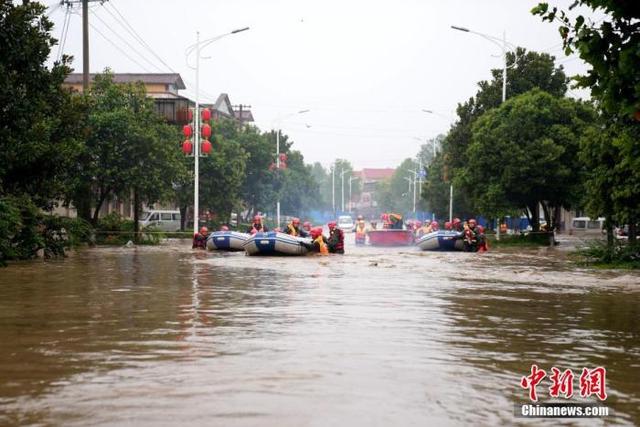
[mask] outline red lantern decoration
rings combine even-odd
[[[190,140],[189,141],[188,139],[184,141],[182,145],[182,150],[185,155],[191,154],[192,152],[193,146]]]
[[[212,132],[211,126],[208,124],[204,124],[203,126],[202,124],[201,130],[202,136],[206,139],[210,137]]]
[[[208,122],[211,118],[211,112],[208,108],[204,108],[201,113],[201,115],[203,122]]]
[[[192,135],[192,127],[189,125],[184,125],[183,128],[183,133],[186,138],[190,138]]]
[[[211,142],[205,139],[205,140],[202,141],[201,146],[201,152],[207,155],[211,153],[212,149],[212,145]]]
[[[188,109],[187,116],[188,120],[186,121],[191,122],[193,121],[193,111],[190,109]]]

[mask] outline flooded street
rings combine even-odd
[[[80,251],[64,261],[18,263],[0,271],[0,425],[223,425],[227,426],[422,425],[494,425],[531,424],[543,421],[514,418],[514,402],[526,402],[527,392],[518,385],[533,363],[549,371],[552,366],[579,372],[585,367],[607,367],[607,404],[614,414],[604,419],[571,420],[582,425],[640,425],[640,274],[578,269],[561,249],[511,250],[481,254],[419,252],[416,248],[357,248],[349,243],[346,256],[277,258],[248,257],[241,253],[194,252],[183,241],[158,247],[100,248]],[[547,382],[538,392],[547,398]]]

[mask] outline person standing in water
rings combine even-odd
[[[330,232],[328,240],[329,253],[344,254],[344,234],[342,230],[337,227],[336,221],[332,221],[328,223],[328,227]]]
[[[355,234],[355,239],[356,245],[364,245],[366,240],[366,225],[364,219],[362,215],[358,215],[356,224],[354,228]]]
[[[261,215],[256,215],[255,214],[253,223],[249,228],[247,232],[248,233],[253,235],[254,234],[258,232],[266,232],[269,230],[263,224]]]

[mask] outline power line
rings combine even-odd
[[[159,72],[163,70],[154,63],[149,60],[135,48],[125,39],[116,31],[104,20],[95,12],[91,11],[92,15],[103,23],[107,28],[110,31],[114,34],[125,44],[137,55],[143,60],[147,63],[153,67],[155,67]]]
[[[123,15],[118,10],[113,2],[107,4],[110,5],[121,19],[122,20],[118,19],[107,7],[103,8],[124,28],[145,48],[160,62],[172,72],[175,73],[175,70],[164,61],[150,46],[135,30],[129,23]]]
[[[152,71],[147,68],[131,57],[128,53],[106,36],[92,24],[90,22],[89,26],[104,39],[119,51],[126,57],[131,61],[147,72],[152,73]]]
[[[61,60],[64,53],[64,49],[66,42],[68,31],[70,24],[71,13],[69,7],[66,8],[61,35],[61,41],[58,46],[57,61]]]

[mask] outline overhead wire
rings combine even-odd
[[[68,32],[70,25],[71,11],[68,5],[65,11],[65,15],[63,23],[63,26],[61,34],[61,38],[60,42],[58,46],[58,51],[56,56],[58,63],[61,59],[64,54],[64,50],[66,43]]]
[[[175,74],[175,70],[163,60],[139,34],[135,30],[129,23],[126,19],[120,12],[115,5],[113,1],[105,4],[111,6],[116,13],[120,19],[119,19],[105,6],[105,10],[124,28],[144,47],[161,63],[168,69]]]
[[[148,64],[153,67],[162,72],[162,69],[155,63],[149,60],[125,39],[120,34],[120,33],[115,30],[101,17],[95,12],[91,11],[92,15],[104,24],[108,30],[121,40],[124,44],[140,58]]]
[[[132,62],[139,66],[142,69],[152,74],[152,71],[145,66],[141,64],[136,60],[129,55],[126,51],[116,44],[109,38],[106,36],[96,27],[93,24],[89,23],[90,27],[104,39],[110,44],[114,47]]]

